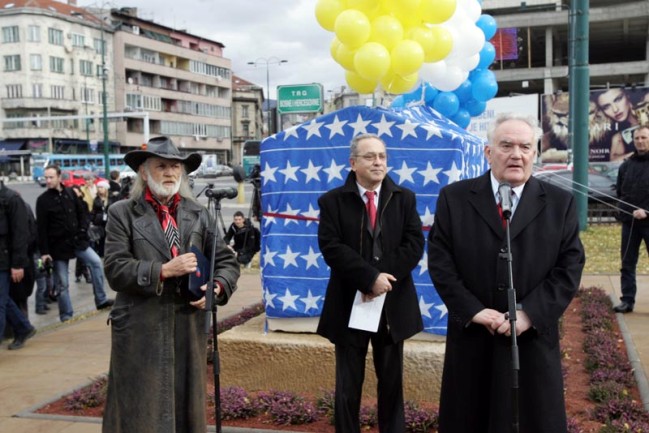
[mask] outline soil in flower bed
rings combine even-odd
[[[565,395],[568,417],[578,423],[580,433],[597,433],[603,426],[598,422],[591,420],[591,413],[595,406],[588,398],[589,382],[589,376],[584,367],[584,354],[582,348],[585,335],[581,329],[581,319],[579,315],[580,300],[577,296],[573,301],[565,313],[562,326],[562,339],[561,343],[563,358],[565,385],[566,390]],[[242,420],[229,420],[221,422],[223,426],[230,426],[287,431],[334,433],[334,428],[325,416],[320,416],[317,421],[309,424],[293,425],[275,425],[268,415],[259,415],[253,418]],[[71,411],[66,408],[65,403],[66,396],[41,408],[36,412],[43,413],[76,416],[101,417],[103,407],[89,408],[79,411]],[[213,375],[210,364],[208,368],[208,394],[213,396]],[[210,406],[207,410],[208,422],[214,425],[214,408]],[[629,390],[634,400],[641,400],[637,387],[633,387]],[[626,349],[618,329],[619,342],[618,349],[626,356]],[[423,408],[430,409],[434,408],[434,404],[429,402],[417,402]],[[378,427],[363,431],[370,433],[378,433]],[[316,396],[303,396],[315,402]],[[376,402],[368,400],[363,404],[372,405]]]

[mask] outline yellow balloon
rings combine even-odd
[[[329,31],[334,31],[334,27],[335,21],[339,14],[345,10],[345,0],[318,0],[316,4],[315,11],[316,18],[319,24],[325,29]]]
[[[371,25],[371,30],[370,41],[377,42],[389,49],[393,48],[397,43],[403,39],[404,33],[403,27],[398,19],[389,15],[381,15],[372,20]]]
[[[415,73],[420,69],[424,61],[424,51],[419,43],[412,40],[405,39],[396,44],[394,48],[391,51],[392,70],[394,71],[396,75],[405,76]]]
[[[432,26],[430,30],[435,40],[435,45],[432,51],[426,52],[426,62],[436,62],[445,59],[451,51],[454,43],[452,35],[448,30],[441,26]]]
[[[347,84],[354,90],[361,94],[373,93],[373,92],[377,85],[377,81],[367,80],[361,77],[356,73],[352,71],[346,71],[345,76]]]
[[[439,24],[448,20],[455,12],[457,4],[457,0],[422,0],[419,9],[419,14],[424,22],[434,24]]]
[[[385,0],[384,7],[399,20],[404,28],[407,28],[419,25],[421,22],[421,16],[419,12],[422,0]]]
[[[375,16],[380,6],[380,0],[346,0],[347,8],[351,9],[355,9],[360,11],[364,13],[368,16]]]
[[[389,93],[394,94],[401,94],[406,93],[410,91],[416,86],[419,81],[419,76],[418,71],[414,73],[403,77],[395,74],[391,74],[381,79],[381,84],[384,90]]]
[[[336,62],[340,63],[337,57],[338,56],[337,52],[339,48],[342,44],[335,36],[331,41],[330,46],[330,53],[332,57]]]
[[[428,27],[424,26],[418,26],[410,29],[407,35],[407,38],[414,41],[418,43],[424,51],[424,61],[428,63],[428,53],[434,49],[435,45],[435,39],[432,32]]]
[[[355,48],[360,46],[368,40],[371,32],[371,28],[369,20],[365,14],[355,9],[347,9],[339,14],[335,21],[334,27],[337,38],[344,44],[351,48]]]
[[[354,60],[355,55],[358,50],[352,49],[341,43],[337,51],[337,56],[336,60],[345,70],[355,71]]]
[[[387,74],[390,68],[390,52],[382,45],[376,42],[367,42],[358,49],[354,57],[354,67],[359,76],[367,80],[375,82]]]

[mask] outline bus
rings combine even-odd
[[[252,170],[255,165],[260,164],[260,140],[248,140],[244,142],[242,149],[242,157],[241,159],[243,168],[244,168],[246,177],[249,177]]]
[[[102,177],[109,177],[104,171],[104,154],[35,154],[31,156],[33,161],[32,170],[32,176],[33,180],[43,186],[45,185],[44,174],[44,168],[49,165],[58,165],[63,170],[87,170],[92,171]],[[109,158],[110,170],[124,171],[127,167],[124,161],[124,154],[110,154]]]

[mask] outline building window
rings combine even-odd
[[[33,98],[38,98],[36,99],[43,98],[43,85],[41,84],[32,84],[32,94]]]
[[[29,25],[28,28],[28,41],[31,42],[40,42],[41,38],[40,31],[40,26],[34,25]]]
[[[81,75],[88,76],[92,76],[93,74],[93,63],[89,61],[84,60],[80,60],[79,68],[80,72]]]
[[[11,26],[7,27],[3,27],[2,29],[3,43],[12,43],[19,42],[19,27],[17,26]]]
[[[100,55],[102,55],[104,52],[105,51],[101,48],[104,47],[105,49],[105,42],[104,40],[95,38],[93,41],[94,48],[96,53]]]
[[[6,86],[7,98],[9,99],[13,99],[22,98],[22,85],[18,84],[13,84],[15,85],[8,85]]]
[[[42,58],[40,54],[30,54],[30,69],[35,71],[39,71],[42,70]]]
[[[48,31],[48,40],[50,44],[62,46],[63,44],[63,31],[57,29],[49,28]]]
[[[249,106],[247,105],[242,105],[242,118],[244,119],[248,119],[249,117]]]
[[[50,88],[50,97],[53,99],[57,99],[61,100],[64,99],[64,92],[65,88],[64,86],[56,85],[51,85]]]
[[[86,103],[94,103],[95,101],[95,94],[94,89],[87,88],[82,86],[81,91],[81,102]]]
[[[82,47],[82,49],[85,45],[85,39],[84,35],[72,33],[72,45],[75,47]]]
[[[244,137],[249,137],[250,135],[250,126],[248,122],[242,124],[243,134]]]
[[[49,58],[50,60],[50,70],[51,72],[60,73],[64,73],[64,59],[62,58],[50,56]]]
[[[20,55],[12,55],[8,56],[4,56],[4,69],[6,72],[19,71],[21,70],[21,66]]]

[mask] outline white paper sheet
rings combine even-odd
[[[367,301],[363,302],[362,297],[362,292],[357,291],[355,296],[348,326],[351,328],[373,332],[377,332],[386,295],[384,294]]]

